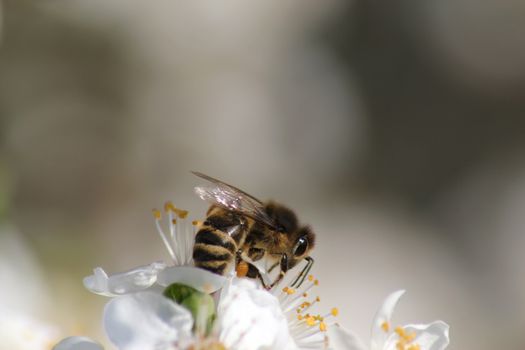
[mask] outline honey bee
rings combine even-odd
[[[273,201],[263,202],[241,190],[235,187],[201,173],[192,172],[197,176],[208,181],[211,185],[204,187],[196,187],[195,191],[200,198],[211,203],[205,220],[200,227],[195,237],[193,257],[196,266],[221,275],[225,275],[235,270],[238,276],[259,279],[264,287],[269,289],[276,285],[283,278],[287,271],[303,260],[307,262],[304,268],[292,283],[292,287],[300,286],[306,277],[315,261],[308,255],[315,245],[315,235],[309,226],[300,225],[294,212],[290,209]],[[278,276],[269,285],[262,275],[266,276],[279,266],[280,270]],[[261,268],[260,262],[264,262],[268,268]]]

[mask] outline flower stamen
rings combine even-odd
[[[161,225],[162,215],[161,211],[156,209],[153,210],[153,215],[156,222],[156,228],[174,263],[174,265],[190,265],[192,258],[191,253],[194,242],[193,237],[195,233],[195,229],[189,230],[184,219],[188,216],[188,211],[176,208],[171,201],[169,201],[164,204],[164,210],[167,215],[168,228],[169,236],[164,230]]]

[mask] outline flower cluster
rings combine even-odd
[[[311,274],[300,287],[293,288],[284,280],[269,290],[264,289],[254,280],[230,276],[221,276],[193,266],[192,254],[195,234],[200,223],[196,221],[188,222],[188,212],[177,208],[169,201],[164,207],[167,228],[163,223],[163,215],[159,210],[153,210],[158,232],[172,259],[171,263],[156,262],[121,273],[108,275],[101,267],[94,269],[94,274],[84,279],[84,286],[92,292],[111,298],[104,308],[103,325],[108,338],[120,350],[176,350],[183,349],[196,350],[319,349],[364,350],[442,350],[448,346],[448,324],[439,321],[426,325],[391,326],[391,317],[396,304],[404,291],[398,291],[387,297],[374,320],[370,347],[366,347],[354,334],[346,330],[333,321],[339,312],[336,307],[325,313],[315,313],[321,298],[312,292],[319,283]],[[55,350],[99,350],[103,348],[96,342],[85,337],[68,337],[55,346]]]

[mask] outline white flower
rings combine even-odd
[[[1,283],[0,294],[0,348],[14,350],[38,350],[50,348],[59,336],[60,331],[57,327],[43,320],[42,315],[46,313],[45,306],[48,300],[48,289],[43,278],[37,261],[15,228],[9,225],[0,224],[0,279]]]
[[[54,346],[52,350],[103,350],[102,346],[96,342],[86,337],[77,336],[73,336],[64,339]]]
[[[435,321],[429,324],[413,324],[402,326],[392,327],[391,321],[391,317],[395,307],[400,298],[406,291],[400,290],[389,295],[385,300],[375,316],[372,328],[370,350],[443,350],[449,345],[449,327],[444,321]],[[330,334],[330,347],[337,350],[366,350],[367,348],[354,334],[340,327],[332,327],[329,332]]]
[[[56,327],[46,324],[27,315],[8,312],[4,309],[0,308],[0,346],[2,349],[23,350],[39,350],[49,348],[55,342],[58,337],[58,331]]]
[[[172,259],[173,267],[163,262],[155,262],[151,264],[134,268],[126,272],[114,274],[109,276],[101,267],[94,268],[94,274],[84,279],[84,286],[93,293],[111,297],[153,289],[160,289],[176,282],[183,283],[202,291],[213,292],[222,287],[226,280],[224,277],[192,266],[192,257],[196,222],[193,222],[193,227],[187,223],[187,211],[176,208],[171,202],[167,202],[164,207],[167,214],[168,226],[167,230],[163,229],[161,224],[162,216],[160,211],[154,210],[157,230]]]
[[[247,350],[268,349],[287,349],[292,344],[286,318],[282,311],[278,299],[265,290],[259,288],[254,281],[234,278],[222,291],[218,307],[217,332],[219,341],[229,349]]]
[[[259,289],[253,281],[234,279],[222,290],[217,312],[218,316],[212,334],[206,336],[204,330],[198,328],[192,333],[194,322],[190,312],[164,296],[149,291],[113,298],[107,305],[104,312],[104,327],[111,341],[121,350],[154,349],[158,350],[179,349],[207,349],[211,348],[237,350],[288,349],[291,343],[286,319],[281,311],[278,300],[267,291]]]
[[[166,349],[178,348],[178,344],[186,344],[192,337],[193,318],[188,310],[162,295],[147,291],[127,295],[112,299],[106,306],[104,312],[104,328],[110,340],[121,350]]]

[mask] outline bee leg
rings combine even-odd
[[[279,264],[279,262],[277,262],[273,265],[272,265],[268,271],[268,273],[271,273],[275,267],[277,267]]]
[[[259,272],[257,276],[258,277],[264,289],[269,290],[271,289],[271,286],[268,286],[264,280],[261,274]]]
[[[273,283],[271,284],[269,289],[273,288],[276,285],[282,280],[288,270],[289,266],[288,261],[288,256],[285,254],[283,254],[280,261],[280,269],[279,275]]]
[[[269,290],[271,289],[281,281],[285,275],[285,272],[281,270],[278,277],[276,279],[269,287],[266,287],[267,290]]]
[[[307,262],[306,266],[305,266],[301,272],[293,282],[292,281],[291,287],[295,288],[299,288],[302,284],[310,271],[314,263],[314,259],[310,257],[306,257],[305,259]]]

